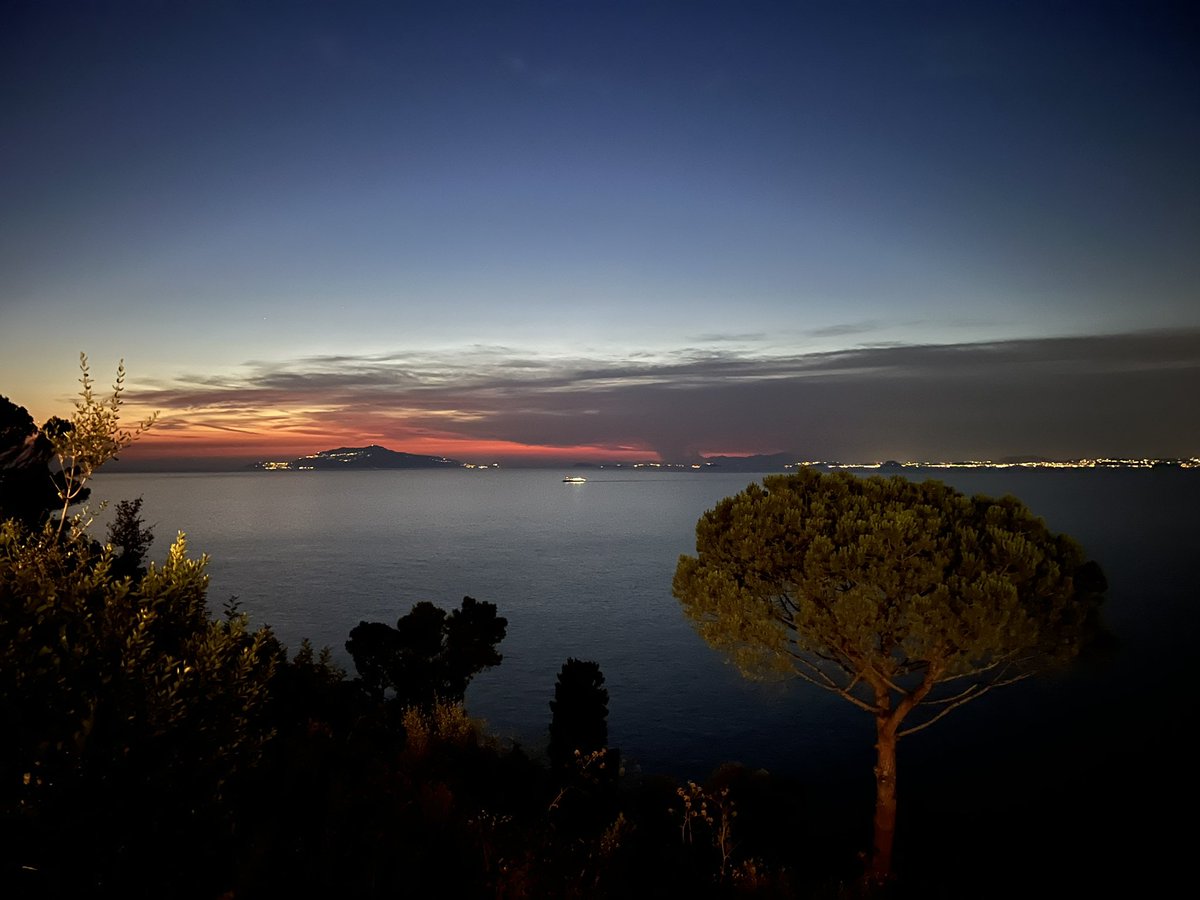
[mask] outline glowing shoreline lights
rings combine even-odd
[[[1061,461],[1039,460],[1004,462],[977,460],[946,462],[922,461],[855,463],[824,461],[806,461],[787,464],[784,468],[819,467],[831,469],[958,468],[1145,468],[1175,467],[1180,468],[1200,468],[1200,458],[1176,459],[1134,458],[1112,458],[1100,457]]]

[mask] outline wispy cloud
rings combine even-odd
[[[810,337],[818,338],[827,337],[840,337],[844,336],[866,334],[879,331],[885,327],[884,323],[873,321],[860,321],[862,322],[843,323],[807,330],[803,333]]]
[[[1194,414],[1195,397],[1200,396],[1200,330],[965,344],[884,346],[805,354],[769,354],[740,349],[696,349],[616,357],[551,356],[514,348],[481,346],[446,351],[407,351],[361,356],[311,356],[283,362],[251,361],[234,377],[181,379],[173,385],[139,393],[138,402],[160,408],[176,429],[233,430],[267,439],[315,440],[312,450],[366,436],[395,447],[498,443],[520,449],[564,447],[629,448],[679,459],[704,451],[788,450],[819,456],[888,455],[927,456],[1139,452],[1183,455],[1200,451],[1200,422]]]
[[[741,333],[704,333],[686,337],[687,341],[700,344],[715,343],[759,343],[769,340],[769,334],[762,332],[745,332]]]

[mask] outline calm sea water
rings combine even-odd
[[[155,526],[157,559],[178,529],[187,533],[192,552],[211,555],[211,604],[215,611],[230,594],[293,649],[304,636],[331,647],[352,674],[343,641],[360,619],[393,622],[419,600],[454,606],[466,594],[497,604],[509,623],[502,665],[476,678],[466,703],[495,732],[535,749],[545,744],[556,673],[569,656],[599,661],[610,693],[610,736],[631,769],[699,778],[729,759],[831,786],[860,820],[870,803],[873,727],[868,717],[839,699],[804,684],[748,683],[695,635],[669,590],[678,555],[694,550],[694,524],[702,512],[762,476],[722,473],[589,472],[586,485],[564,485],[561,471],[492,471],[102,475],[95,481],[95,500],[144,497],[144,517]],[[1154,834],[1161,802],[1190,803],[1191,779],[1182,777],[1182,722],[1194,705],[1187,673],[1195,655],[1200,473],[1194,470],[941,470],[925,472],[969,493],[1017,495],[1054,529],[1072,534],[1103,567],[1111,583],[1105,618],[1120,643],[1111,658],[997,691],[901,744],[901,787],[907,823],[928,819],[922,835],[937,834],[964,855],[978,851],[978,834],[946,825],[958,814],[975,823],[1029,819],[1027,859],[1065,839],[1105,855],[1124,852],[1130,834]]]
[[[257,622],[266,622],[293,649],[304,636],[331,647],[352,672],[343,644],[350,629],[361,620],[393,621],[421,599],[454,606],[465,593],[496,604],[509,621],[502,665],[478,677],[467,695],[469,708],[498,732],[535,745],[544,738],[556,672],[568,656],[598,660],[608,680],[612,739],[633,759],[650,768],[694,769],[735,758],[786,770],[805,758],[819,763],[860,741],[871,725],[843,701],[803,685],[748,684],[695,635],[669,590],[678,555],[693,550],[694,523],[703,511],[761,475],[591,472],[585,485],[564,484],[558,471],[440,471],[397,471],[326,473],[115,474],[96,479],[95,500],[143,496],[145,519],[154,525],[159,558],[176,531],[186,531],[192,552],[210,555],[212,607],[234,594]],[[1106,619],[1121,641],[1119,663],[1154,669],[1191,635],[1200,476],[1196,471],[1090,470],[1062,471],[940,470],[929,473],[967,492],[1017,495],[1054,528],[1074,535],[1103,566],[1112,583]],[[1038,686],[1020,685],[991,707],[1034,703]]]

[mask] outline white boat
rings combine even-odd
[[[587,479],[581,476],[568,476],[563,478],[563,483],[578,484],[586,483]]]

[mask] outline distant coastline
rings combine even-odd
[[[378,445],[371,445],[364,447],[344,447],[328,450],[286,461],[261,461],[250,464],[248,468],[267,471],[294,470],[416,469],[438,469],[461,468],[464,464],[456,460],[441,456],[430,456],[394,451]]]
[[[1102,457],[1055,460],[1039,457],[1008,457],[998,460],[896,460],[855,462],[836,460],[797,460],[793,454],[778,453],[743,456],[719,456],[703,458],[700,462],[678,463],[652,461],[633,463],[575,463],[571,468],[597,470],[654,469],[668,471],[783,472],[804,467],[853,470],[875,470],[897,472],[907,469],[968,468],[1028,468],[1051,469],[1078,468],[1200,468],[1200,458],[1130,458]],[[421,469],[500,469],[497,463],[483,464],[464,462],[444,456],[431,456],[399,452],[377,445],[363,447],[341,447],[289,460],[264,460],[249,464],[246,468],[262,471]]]
[[[133,451],[106,466],[106,473],[158,473],[193,474],[226,472],[371,470],[384,469],[491,471],[502,469],[541,469],[568,472],[651,470],[680,473],[701,472],[785,473],[801,466],[871,472],[878,474],[902,474],[909,469],[979,469],[983,468],[1074,469],[1114,468],[1131,469],[1200,469],[1200,457],[1091,457],[1053,459],[1036,456],[1010,456],[994,460],[946,459],[897,460],[813,459],[798,453],[780,453],[739,456],[709,456],[686,462],[666,462],[654,460],[617,462],[563,459],[497,460],[463,461],[449,457],[402,453],[378,446],[379,453],[365,453],[373,447],[344,447],[294,458],[281,457],[259,460],[249,457],[147,457]]]
[[[1052,460],[1037,458],[1024,459],[944,461],[894,461],[863,463],[848,463],[832,461],[808,461],[792,463],[788,468],[795,468],[808,466],[835,469],[879,469],[890,470],[910,468],[1047,468],[1052,469],[1075,468],[1129,468],[1138,469],[1161,468],[1200,468],[1200,458],[1120,458],[1098,457],[1063,460]]]

